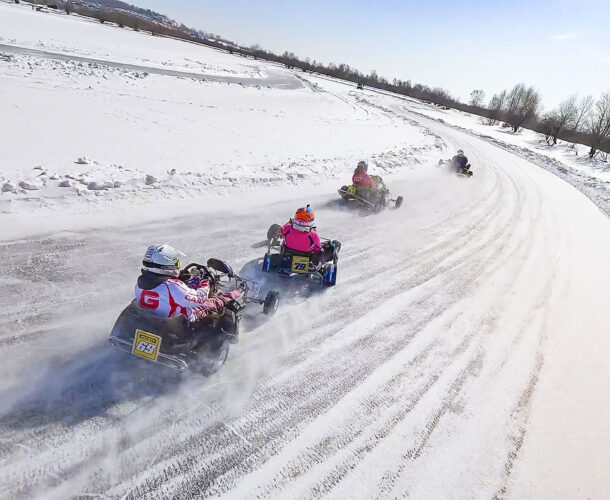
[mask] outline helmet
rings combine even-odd
[[[307,231],[311,230],[314,226],[315,214],[308,203],[307,207],[301,208],[297,210],[293,219],[293,227],[298,230],[303,231]]]
[[[167,244],[156,244],[158,245],[153,245],[148,248],[143,259],[143,265],[145,270],[153,273],[178,277],[180,268],[180,257],[186,255]]]
[[[357,167],[362,168],[366,171],[368,171],[368,162],[364,161],[360,161],[357,166]]]
[[[464,151],[462,150],[458,150],[457,153],[458,156],[462,156],[464,155]]]

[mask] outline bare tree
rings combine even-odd
[[[541,106],[541,95],[532,87],[527,87],[521,83],[514,86],[508,94],[506,100],[506,106],[507,120],[510,124],[514,132],[517,132],[524,122],[536,119]]]
[[[600,96],[587,121],[587,131],[590,136],[590,144],[591,148],[589,152],[589,157],[594,158],[600,148],[606,141],[610,140],[610,92],[606,92]]]
[[[485,93],[484,91],[479,89],[474,89],[470,94],[470,102],[469,102],[471,106],[480,107],[482,107],[485,97]]]
[[[561,102],[557,108],[546,115],[544,121],[547,128],[546,134],[547,138],[547,142],[551,145],[556,145],[560,133],[567,128],[574,128],[574,124],[579,111],[577,103],[577,95],[573,95]]]
[[[594,101],[593,97],[590,95],[585,97],[581,98],[577,105],[577,114],[575,118],[573,126],[573,130],[580,131],[581,127],[586,124],[592,106]]]
[[[507,91],[503,90],[500,94],[494,94],[490,101],[488,105],[488,110],[491,112],[486,121],[486,125],[496,125],[499,117],[503,109],[504,109],[507,97]]]

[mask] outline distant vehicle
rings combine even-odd
[[[357,85],[357,89],[359,90],[363,90],[364,87],[362,83],[358,83]]]

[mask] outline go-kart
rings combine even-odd
[[[439,166],[446,165],[451,173],[455,173],[461,177],[472,177],[473,173],[470,169],[472,167],[469,163],[462,168],[461,166],[456,166],[451,159],[447,160],[440,159],[438,164]]]
[[[309,252],[302,252],[287,248],[283,243],[280,233],[281,225],[273,224],[267,232],[267,251],[263,257],[262,272],[274,272],[281,277],[292,278],[300,278],[319,285],[329,287],[335,286],[337,277],[338,265],[338,255],[341,245],[338,241],[321,238],[323,250],[323,254],[330,259],[326,262],[320,262],[320,256]]]
[[[140,307],[135,299],[124,309],[116,321],[109,338],[110,345],[119,350],[182,372],[189,369],[207,376],[216,372],[227,360],[230,343],[237,343],[239,337],[242,312],[250,302],[263,305],[263,312],[268,315],[275,314],[279,304],[279,292],[269,290],[264,299],[259,297],[263,285],[241,277],[234,273],[230,266],[217,259],[210,258],[205,266],[194,263],[187,265],[178,278],[186,282],[190,278],[192,269],[198,269],[202,276],[210,282],[210,296],[221,291],[236,289],[242,290],[242,295],[239,299],[233,300],[201,321],[190,323],[184,315],[179,315],[166,319],[156,317]]]
[[[391,198],[389,188],[383,182],[379,176],[371,176],[371,179],[377,183],[377,188],[364,188],[352,185],[348,186],[343,186],[337,191],[344,201],[350,203],[355,203],[360,206],[373,211],[380,211],[393,203],[395,208],[399,208],[403,202],[403,197],[398,195],[395,199]]]

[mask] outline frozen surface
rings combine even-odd
[[[13,187],[1,193],[0,314],[0,498],[366,498],[606,498],[610,487],[610,404],[608,400],[610,221],[583,193],[504,145],[422,115],[423,105],[319,77],[285,72],[301,84],[288,88],[216,83],[164,75],[138,75],[115,68],[18,54],[0,64],[0,113],[16,123],[1,134],[0,176]],[[247,331],[219,374],[207,379],[191,374],[182,377],[110,349],[105,341],[116,317],[131,298],[145,247],[154,242],[169,241],[197,262],[214,255],[283,294],[279,313],[266,322],[253,310],[244,320]],[[337,287],[320,293],[260,273],[261,242],[270,223],[283,222],[308,201],[315,207],[320,234],[342,241]],[[368,216],[338,205],[336,189],[349,180],[354,163],[364,156],[405,201],[403,208]],[[87,46],[92,23],[39,15],[42,42],[57,38],[52,23],[71,22],[81,34],[60,33],[76,47]],[[460,147],[468,152],[475,174],[470,180],[452,177],[435,164]],[[27,20],[38,14],[0,3],[0,24],[14,11]],[[118,35],[106,27],[94,37],[101,51]],[[14,39],[27,40],[28,27],[19,30],[13,18]]]

